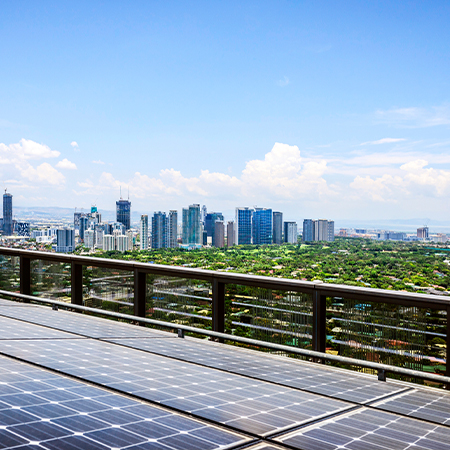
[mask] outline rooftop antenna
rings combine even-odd
[[[120,199],[122,199],[121,189],[121,185],[120,188]]]
[[[128,202],[130,197],[129,196],[129,185],[128,188]]]

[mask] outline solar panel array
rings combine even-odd
[[[50,341],[44,340],[0,342],[0,352],[75,376],[123,392],[184,411],[240,429],[260,435],[265,435],[276,432],[347,409],[353,406],[347,403],[245,377],[190,363],[181,363],[176,360],[153,354],[119,346],[106,342],[78,339],[73,341],[61,340]]]
[[[297,388],[311,392],[330,396],[334,398],[362,403],[375,400],[405,390],[404,385],[395,382],[381,383],[374,377],[355,373],[349,378],[347,371],[329,367],[325,371],[323,366],[314,365],[308,362],[253,351],[231,346],[226,346],[206,341],[186,338],[185,340],[157,341],[149,341],[138,339],[108,339],[108,341],[126,346],[191,362],[280,384],[285,386]]]
[[[375,450],[388,449],[423,450],[450,449],[450,394],[445,391],[398,382],[379,382],[376,377],[192,338],[178,339],[172,334],[73,313],[32,306],[21,308],[3,307],[0,303],[0,353],[9,357],[0,356],[0,448],[31,449],[35,450],[50,449],[181,449],[245,448],[250,450],[323,449]]]
[[[178,449],[182,441],[184,448],[221,449],[251,441],[246,436],[215,426],[154,406],[91,386],[23,363],[0,357],[0,448],[66,449],[94,449],[129,448],[130,444],[140,449],[147,448]]]
[[[25,321],[32,323],[41,325],[59,330],[77,334],[88,337],[97,338],[131,337],[148,338],[156,337],[161,338],[176,337],[175,334],[132,325],[126,323],[109,320],[61,310],[56,311],[45,307],[36,306],[27,308],[1,308],[0,315]]]

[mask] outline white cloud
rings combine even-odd
[[[92,163],[100,165],[105,165],[105,162],[104,162],[100,160],[93,160]]]
[[[70,145],[71,145],[74,150],[75,151],[79,151],[79,147],[77,142],[76,141],[72,141]]]
[[[290,84],[290,81],[288,77],[284,76],[283,78],[277,81],[277,85],[281,87],[284,87]]]
[[[50,164],[46,162],[34,167],[32,162],[44,159],[56,158],[60,155],[60,151],[51,150],[47,145],[38,143],[31,140],[21,139],[18,143],[8,144],[0,143],[0,157],[1,169],[6,171],[8,177],[19,180],[20,183],[24,179],[37,183],[42,186],[50,185],[55,186],[62,186],[65,182],[65,177]]]
[[[30,165],[25,169],[21,171],[21,175],[31,181],[37,182],[41,182],[45,184],[49,184],[54,186],[61,185],[65,184],[65,176],[58,171],[47,162],[41,164],[35,168]]]
[[[423,128],[444,125],[450,125],[450,107],[446,105],[427,108],[412,107],[406,108],[398,108],[385,111],[376,111],[375,118],[377,122],[399,127],[404,128]]]
[[[370,141],[359,144],[362,146],[365,145],[377,145],[390,143],[394,143],[399,142],[407,140],[403,138],[383,138],[375,141]]]
[[[201,170],[199,175],[194,177],[186,177],[179,171],[172,168],[161,170],[158,177],[152,178],[138,172],[128,181],[117,180],[111,173],[103,172],[97,183],[89,180],[77,183],[90,194],[105,192],[109,190],[130,189],[130,193],[135,197],[141,198],[157,196],[164,196],[184,198],[189,202],[198,197],[209,198],[235,199],[241,201],[244,197],[246,202],[269,203],[274,200],[283,199],[289,201],[296,199],[309,197],[313,194],[317,200],[326,194],[333,195],[328,186],[323,176],[327,168],[326,161],[322,159],[303,161],[297,146],[276,143],[270,152],[266,154],[263,160],[252,160],[247,162],[240,177],[232,176],[225,173]]]
[[[76,164],[72,162],[65,158],[63,160],[59,161],[56,165],[56,167],[63,169],[76,170],[77,168]]]
[[[58,157],[60,154],[60,152],[52,150],[47,146],[43,144],[40,144],[31,140],[21,139],[18,143],[7,145],[0,142],[0,155],[3,153],[7,155],[10,161],[28,160],[32,159],[37,160],[37,159]]]

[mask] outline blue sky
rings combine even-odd
[[[14,196],[14,205],[88,207],[93,203],[103,210],[113,210],[121,185],[123,194],[129,189],[133,209],[151,214],[155,210],[177,209],[192,203],[206,204],[209,210],[223,211],[230,219],[235,206],[262,206],[282,210],[288,220],[319,217],[339,219],[403,219],[422,217],[450,221],[448,202],[450,194],[450,33],[448,25],[449,2],[380,1],[172,2],[44,2],[4,2],[0,16],[0,181]]]

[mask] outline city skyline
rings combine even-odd
[[[393,219],[421,217],[450,221],[450,212],[444,206],[450,195],[450,106],[447,20],[450,6],[444,1],[377,4],[315,2],[311,4],[256,2],[226,5],[199,3],[191,5],[131,5],[125,10],[117,4],[105,6],[99,3],[43,8],[27,2],[3,5],[8,20],[0,32],[0,53],[9,64],[0,84],[0,183],[14,194],[15,205],[81,207],[96,203],[101,210],[111,210],[120,189],[129,192],[135,211],[162,211],[169,206],[178,210],[192,202],[208,205],[228,215],[237,205],[266,206],[283,212],[288,220],[304,217],[332,217],[339,219]]]

